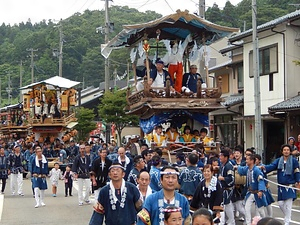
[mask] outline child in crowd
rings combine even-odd
[[[65,185],[65,197],[67,197],[69,192],[69,196],[72,196],[72,191],[73,177],[74,175],[72,171],[71,172],[71,168],[70,165],[67,165],[66,168],[66,170],[63,176],[64,181]]]
[[[282,225],[282,223],[276,219],[271,217],[267,217],[261,218],[259,216],[255,216],[253,219],[252,223],[250,224],[253,225]]]
[[[214,225],[213,217],[213,213],[212,211],[207,209],[208,208],[201,208],[194,212],[194,213],[192,217],[192,225]]]
[[[60,169],[59,168],[59,163],[54,163],[54,169],[53,167],[49,174],[51,183],[52,185],[52,196],[55,197],[56,197],[58,183],[59,179],[62,179],[62,173]]]
[[[167,225],[182,225],[182,217],[181,208],[179,207],[173,206],[169,206],[164,209],[164,224]]]

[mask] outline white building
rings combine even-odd
[[[300,59],[300,12],[299,10],[259,26],[258,25],[259,49],[260,92],[261,96],[261,105],[263,149],[265,159],[268,163],[275,155],[278,155],[281,145],[287,142],[288,136],[297,136],[300,131],[300,110],[300,98],[295,97],[299,91],[299,67],[293,62]],[[256,146],[255,139],[255,123],[254,118],[255,112],[254,89],[253,66],[253,59],[252,28],[228,39],[232,46],[222,50],[223,54],[229,52],[233,57],[235,52],[241,50],[244,85],[243,90],[238,91],[244,94],[244,101],[243,116],[238,116],[237,120],[243,120],[244,147],[249,147]],[[238,66],[231,70],[232,78],[240,76],[237,70]],[[291,101],[295,103],[293,106],[289,107]]]

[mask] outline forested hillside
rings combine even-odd
[[[8,95],[6,89],[8,86],[9,75],[11,79],[12,97],[12,103],[17,103],[19,98],[20,74],[21,73],[23,86],[31,83],[31,66],[30,49],[39,50],[34,52],[34,80],[39,81],[43,79],[58,75],[58,59],[52,52],[59,49],[59,31],[58,24],[51,21],[44,21],[34,24],[29,22],[16,24],[12,26],[4,24],[0,25],[0,67],[1,89],[1,108],[7,103]],[[87,10],[82,14],[78,13],[60,22],[63,34],[63,77],[82,82],[87,86],[92,85],[97,86],[100,82],[104,81],[104,59],[101,55],[100,50],[100,45],[104,43],[104,34],[95,31],[97,27],[104,27],[105,15],[105,11],[91,11]],[[245,23],[247,29],[251,28],[251,0],[244,0],[235,7],[228,1],[222,10],[216,5],[206,10],[206,19],[217,24],[234,27],[239,27],[242,31]],[[148,11],[144,13],[138,11],[138,10],[126,7],[112,6],[109,10],[110,19],[114,24],[114,30],[109,36],[110,39],[120,32],[123,24],[132,24],[146,22],[162,17],[154,11]],[[298,2],[295,0],[257,0],[258,8],[258,25],[291,12],[296,10],[295,6],[289,5]],[[127,68],[127,64],[129,57],[128,50],[124,49],[113,52],[110,58],[110,68],[111,74],[116,67],[118,74],[122,74]],[[22,61],[22,68],[20,65]]]

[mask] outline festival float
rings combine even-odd
[[[77,92],[74,87],[80,83],[80,82],[73,81],[59,76],[54,76],[54,77],[22,87],[23,93],[23,113],[27,114],[28,124],[30,128],[27,140],[32,141],[37,140],[42,143],[47,142],[53,144],[57,138],[65,143],[69,141],[72,137],[76,136],[77,132],[74,127],[77,123],[77,119],[75,115],[75,107],[77,103]]]
[[[0,127],[0,138],[6,142],[8,142],[11,140],[17,140],[22,138],[24,139],[27,137],[29,128],[30,128],[30,125],[28,121],[29,116],[28,112],[24,112],[22,103],[17,103],[19,104],[15,104],[4,107],[0,109],[1,124]]]
[[[138,83],[135,69],[134,72],[135,85],[128,87],[126,113],[139,116],[140,120],[140,127],[144,133],[153,136],[153,130],[158,125],[168,123],[175,123],[177,127],[187,124],[195,129],[197,123],[204,127],[209,127],[208,117],[208,113],[214,110],[224,108],[221,104],[222,100],[222,77],[209,84],[208,69],[208,51],[209,45],[215,41],[239,31],[240,29],[221,26],[214,24],[187,11],[183,11],[177,10],[176,13],[146,23],[131,25],[124,25],[122,31],[103,47],[101,51],[103,56],[108,58],[113,49],[128,48],[130,51],[130,57],[133,64],[140,59],[145,60],[146,66],[146,74],[141,82],[143,87],[142,89],[138,88]],[[197,90],[194,92],[184,92],[174,79],[174,71],[177,77],[181,77],[180,72],[170,66],[175,64],[167,60],[169,72],[171,76],[167,78],[164,87],[154,87],[149,84],[150,76],[150,64],[148,59],[154,60],[160,58],[165,63],[166,56],[171,56],[180,53],[181,58],[177,62],[177,67],[186,72],[190,65],[195,64],[200,66],[199,57],[205,58],[203,66],[206,75],[202,74],[202,78],[206,80],[206,87],[202,85],[200,79],[197,80]],[[169,143],[164,147],[168,153],[173,153],[179,150],[192,150],[195,143]],[[218,142],[208,147],[208,143],[204,143],[206,146],[205,151],[218,151]],[[171,78],[174,84],[175,91],[171,91]],[[152,139],[151,146],[155,147],[156,143]]]

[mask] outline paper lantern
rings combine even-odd
[[[67,111],[68,109],[68,96],[66,95],[61,95],[61,111]]]
[[[30,111],[30,95],[28,94],[24,94],[23,97],[23,110],[26,112]]]

